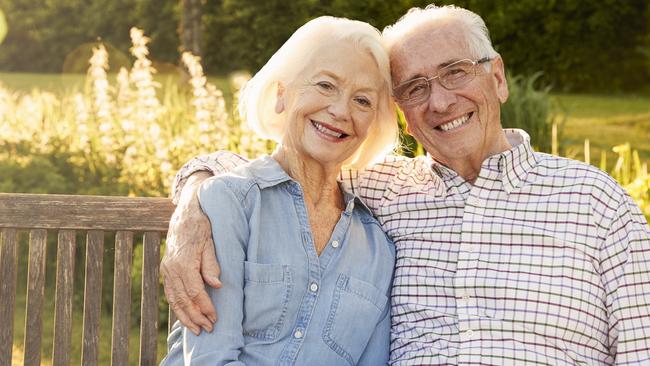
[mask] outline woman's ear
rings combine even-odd
[[[276,100],[275,111],[277,114],[281,114],[285,109],[285,89],[282,83],[278,81],[277,86],[277,91]]]

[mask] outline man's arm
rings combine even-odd
[[[623,194],[623,199],[615,213],[605,241],[601,256],[601,276],[607,295],[606,303],[609,317],[610,327],[609,341],[611,353],[615,360],[615,365],[636,365],[650,363],[650,286],[650,228],[638,207],[629,196]]]
[[[216,312],[204,287],[204,282],[217,289],[220,285],[219,278],[220,270],[215,256],[209,221],[201,210],[197,195],[197,191],[202,181],[208,177],[226,172],[246,162],[245,158],[229,152],[218,152],[213,154],[194,158],[184,165],[174,179],[172,200],[178,205],[171,219],[167,237],[167,247],[160,268],[167,300],[180,322],[197,335],[202,328],[210,332],[216,319]]]

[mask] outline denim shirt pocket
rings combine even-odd
[[[337,281],[330,310],[323,333],[323,340],[330,348],[351,365],[355,365],[358,361],[375,329],[378,321],[388,302],[387,296],[371,284],[341,273]]]
[[[287,317],[287,312],[292,290],[292,278],[290,266],[278,264],[263,264],[244,261],[244,316],[243,327],[244,335],[266,341],[273,341],[278,338]]]

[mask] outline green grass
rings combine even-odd
[[[11,90],[27,93],[34,89],[49,91],[55,93],[65,93],[77,91],[83,91],[86,74],[48,74],[26,73],[10,73],[0,72],[0,84]],[[232,93],[228,77],[209,77],[207,81],[213,84],[224,93],[224,96],[228,102],[232,99]],[[154,79],[160,83],[163,87],[169,83],[176,83],[180,85],[185,85],[186,80],[182,80],[183,76],[176,74],[157,74]],[[111,85],[115,85],[116,74],[109,73],[108,78]]]
[[[632,148],[638,150],[642,161],[650,162],[650,96],[629,95],[625,96],[556,94],[553,98],[563,111],[565,121],[561,143],[566,155],[580,160],[584,159],[584,139],[590,139],[592,163],[599,164],[601,151],[606,151],[608,156],[608,167],[614,163],[615,154],[611,151],[612,147],[627,142],[631,144]]]

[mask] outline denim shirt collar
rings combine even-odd
[[[286,172],[274,158],[268,155],[265,155],[250,162],[248,167],[260,189],[269,188],[287,182],[292,182],[297,188],[300,184],[286,173]],[[344,212],[351,213],[355,207],[359,207],[372,215],[370,209],[361,201],[359,197],[349,191],[339,182],[339,186],[342,192],[346,208]]]

